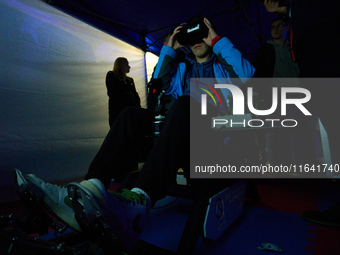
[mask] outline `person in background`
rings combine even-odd
[[[265,148],[268,158],[268,162],[272,165],[288,165],[292,163],[301,164],[306,161],[310,162],[316,162],[317,158],[317,143],[318,145],[316,129],[317,118],[307,119],[301,117],[299,121],[299,128],[303,125],[302,132],[298,129],[294,129],[289,132],[277,133],[268,133],[264,134],[261,141]],[[263,78],[298,78],[301,74],[297,63],[293,61],[291,54],[291,49],[289,40],[287,40],[287,35],[289,28],[288,21],[281,17],[277,17],[272,21],[270,28],[272,39],[267,41],[264,45],[259,48],[253,60],[253,64],[256,69],[254,77]],[[276,84],[269,84],[265,87],[262,81],[256,86],[259,94],[261,105],[264,109],[269,109],[271,105],[272,87],[289,86],[298,86],[298,80],[294,80],[294,85],[290,82],[286,84],[275,82],[280,79],[270,80]],[[297,111],[290,113],[291,118],[297,118]],[[270,116],[274,119],[281,117],[275,113]],[[304,140],[304,145],[303,147],[300,140]]]
[[[108,72],[106,76],[106,80],[107,94],[109,97],[109,122],[110,128],[116,119],[123,109],[129,106],[140,106],[140,98],[136,90],[133,78],[127,76],[130,70],[130,66],[128,61],[125,57],[120,57],[115,60],[113,70]]]
[[[255,77],[275,77],[292,78],[299,77],[300,73],[299,68],[297,63],[293,61],[290,51],[290,44],[286,37],[289,27],[285,20],[281,16],[273,20],[270,26],[271,36],[272,34],[272,39],[267,41],[264,45],[259,48],[255,55],[253,62],[254,67],[256,68]]]
[[[268,12],[286,16],[291,19],[292,31],[290,41],[292,41],[293,56],[296,60],[299,66],[301,74],[300,76],[304,78],[334,78],[319,80],[318,84],[306,84],[306,88],[310,90],[313,102],[312,103],[313,111],[317,113],[328,135],[330,147],[332,166],[336,165],[340,163],[340,147],[339,122],[340,102],[338,98],[340,94],[340,88],[338,80],[340,73],[340,34],[339,19],[340,1],[336,0],[326,0],[322,1],[316,0],[291,0],[288,5],[281,6],[278,0],[264,0],[264,5]],[[301,216],[304,220],[325,226],[340,227],[340,201],[332,207],[324,211],[304,211]],[[306,80],[310,83],[311,80]]]

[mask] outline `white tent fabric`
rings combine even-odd
[[[131,71],[128,75],[133,78],[142,101],[142,106],[146,107],[146,81],[145,52],[133,47],[58,10],[39,0],[0,0],[0,28],[1,35],[0,46],[1,50],[0,71],[0,203],[10,201],[15,197],[11,172],[15,168],[19,168],[24,174],[33,173],[47,181],[60,181],[83,177],[109,129],[108,120],[108,98],[106,94],[105,79],[107,71],[112,70],[114,60],[122,55],[129,60]],[[151,56],[148,66],[154,66],[158,58]]]

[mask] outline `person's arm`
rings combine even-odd
[[[125,96],[123,95],[124,93],[121,89],[120,82],[117,76],[111,71],[109,71],[106,76],[106,80],[107,94],[109,97],[111,106],[112,105],[124,105],[125,103]]]
[[[240,51],[234,47],[228,38],[218,36],[212,27],[209,21],[205,17],[204,21],[207,26],[209,30],[207,38],[203,38],[204,42],[208,45],[212,47],[214,52],[218,57],[221,62],[225,67],[232,78],[241,78],[242,82],[245,82],[245,78],[253,77],[255,69],[246,59],[244,59]]]
[[[110,99],[114,99],[115,101],[120,99],[120,95],[122,94],[121,89],[119,85],[120,82],[116,74],[111,71],[109,71],[106,76],[106,80],[107,94],[108,95]]]
[[[214,45],[213,50],[230,75],[231,78],[240,78],[243,83],[249,78],[253,76],[255,72],[255,68],[252,66],[248,60],[244,59],[240,51],[234,47],[234,46],[227,37],[223,37]]]
[[[163,85],[163,89],[169,88],[171,79],[170,75],[173,70],[175,66],[174,60],[177,54],[175,50],[165,45],[164,45],[161,50],[159,58],[152,78],[155,79],[162,79]]]
[[[173,33],[170,37],[167,43],[167,44],[162,47],[158,61],[152,79],[158,79],[156,78],[162,79],[163,85],[163,90],[167,90],[171,85],[171,75],[175,70],[176,66],[174,60],[177,55],[177,54],[176,50],[181,47],[183,47],[183,46],[179,44],[175,37],[175,35],[181,30],[179,29],[183,26],[180,26],[175,29]]]

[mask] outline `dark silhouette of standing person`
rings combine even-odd
[[[116,119],[123,109],[130,106],[135,106],[140,107],[140,98],[136,90],[133,78],[127,76],[131,68],[127,59],[123,57],[118,57],[115,61],[113,68],[113,70],[108,72],[106,78],[107,95],[109,96],[109,124],[111,128]]]

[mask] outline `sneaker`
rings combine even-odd
[[[147,201],[143,195],[131,191],[127,189],[123,189],[121,193],[107,191],[105,186],[97,179],[90,179],[79,184],[77,183],[72,183],[68,185],[68,190],[71,201],[77,217],[82,218],[86,218],[83,222],[87,225],[92,225],[91,229],[98,228],[98,224],[100,224],[103,231],[101,235],[108,234],[112,236],[116,236],[125,251],[130,252],[132,251],[134,246],[138,240],[146,224],[150,208],[151,208],[151,202]]]
[[[33,174],[29,174],[24,176],[22,174],[19,170],[15,170],[18,177],[15,178],[16,186],[19,187],[27,182],[36,185],[34,186],[30,185],[26,185],[30,190],[37,198],[41,198],[42,203],[46,210],[58,219],[71,228],[75,230],[80,232],[81,230],[74,216],[74,212],[71,206],[71,202],[68,196],[67,190],[67,186],[61,186],[45,182]]]

